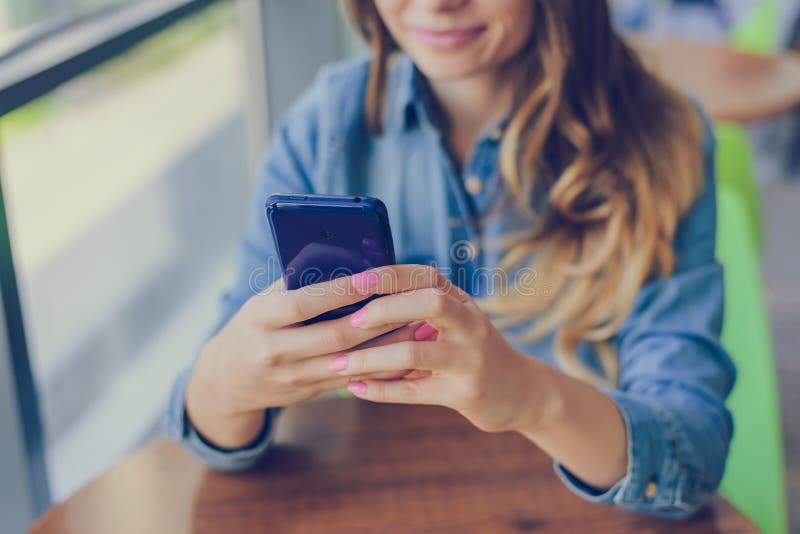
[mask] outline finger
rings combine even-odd
[[[425,323],[415,322],[374,339],[355,348],[357,350],[383,346],[408,341],[418,341],[417,334],[423,324]],[[349,380],[358,380],[365,379],[386,380],[422,376],[421,373],[427,373],[427,371],[422,372],[411,369],[371,373],[349,377]],[[346,387],[345,383],[342,387]]]
[[[350,324],[355,327],[371,329],[387,324],[407,323],[416,320],[424,320],[437,330],[467,327],[473,321],[472,312],[465,304],[452,296],[434,289],[429,288],[386,296],[373,300],[360,310],[350,316]]]
[[[407,323],[391,325],[387,324],[365,329],[361,332],[351,326],[348,316],[343,318],[302,326],[296,326],[284,328],[271,334],[272,352],[276,354],[280,354],[284,361],[298,361],[323,355],[327,355],[348,350],[373,340],[379,339],[384,335],[404,326]]]
[[[276,365],[268,376],[272,379],[277,378],[292,382],[296,382],[304,385],[316,383],[340,376],[329,368],[329,362],[334,359],[343,355],[343,352],[334,352],[324,351],[322,355],[311,357],[299,358],[292,361],[285,361],[279,362],[280,366]],[[415,331],[419,324],[414,324],[402,327],[382,336],[370,340],[357,346],[356,349],[368,349],[413,340]],[[408,373],[392,370],[373,377],[374,378],[397,378]],[[297,327],[295,332],[300,333],[310,327]],[[346,387],[346,379],[339,386]],[[347,324],[346,329],[355,330]]]
[[[292,361],[298,361],[324,355],[337,356],[347,350],[380,346],[415,339],[416,330],[419,326],[416,322],[408,325],[384,325],[371,329],[366,329],[360,333],[350,325],[349,318],[345,317],[340,319],[304,326],[291,327],[280,331],[273,338],[275,352],[284,356],[285,360]]]
[[[354,380],[397,380],[406,378],[417,371],[406,369],[405,370],[391,371],[372,373],[350,377],[341,377],[346,379],[346,382]],[[346,387],[346,383],[345,384],[341,387]]]
[[[354,350],[360,351],[383,347],[405,342],[416,342],[416,332],[419,330],[421,323],[415,322],[406,326],[397,329],[387,334],[378,337],[356,347]],[[366,371],[362,374],[349,374],[345,377],[345,383],[340,386],[345,388],[347,380],[354,380],[367,379],[384,380],[404,378],[410,375],[416,376],[420,375],[413,369],[393,369],[382,371],[370,372]],[[328,376],[344,376],[336,371],[337,365],[331,365],[331,362],[353,351],[346,353],[339,353],[328,355],[325,360],[328,372]]]
[[[329,369],[330,357],[321,357],[302,362],[273,371],[269,376],[270,382],[276,382],[287,387],[312,387],[321,391],[332,389],[345,388],[350,380],[390,380],[401,379],[415,372],[409,369],[360,374],[353,376],[342,376]]]
[[[330,370],[345,376],[357,376],[371,373],[412,369],[417,370],[444,370],[453,366],[453,359],[445,356],[441,348],[441,344],[436,342],[405,341],[400,343],[353,351],[330,360],[329,365]]]
[[[287,290],[283,278],[279,279],[268,288],[251,299],[250,303],[254,308],[257,319],[265,326],[269,328],[278,328],[303,322],[316,317],[326,312],[357,303],[366,299],[369,295],[356,292],[350,277],[342,277],[329,281],[310,285],[294,290]]]
[[[410,265],[392,265],[375,268],[352,276],[351,281],[355,290],[360,293],[368,295],[385,295],[420,289],[436,289],[444,293],[448,294],[461,301],[469,300],[469,295],[452,283],[436,269],[430,266],[409,264]]]
[[[441,385],[436,376],[415,380],[404,380],[382,381],[375,380],[351,381],[346,388],[358,398],[375,402],[384,403],[418,404],[437,405],[445,405],[445,396]]]
[[[415,321],[411,323],[374,338],[351,349],[356,350],[382,346],[400,342],[417,340],[418,331],[423,327],[423,322]],[[349,322],[349,318],[345,318],[347,321],[348,327],[353,329]]]
[[[406,380],[416,380],[429,377],[433,374],[432,371],[414,370],[402,377]],[[357,377],[352,380],[359,380]]]

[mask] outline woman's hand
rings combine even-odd
[[[609,488],[625,474],[627,469],[626,426],[614,402],[600,391],[512,348],[497,331],[471,298],[434,270],[417,266],[391,266],[362,273],[361,277],[374,281],[376,292],[393,294],[374,300],[350,317],[352,328],[368,331],[385,325],[426,321],[414,333],[415,341],[402,341],[378,347],[361,348],[330,360],[332,371],[353,378],[348,387],[356,396],[370,401],[442,405],[455,409],[481,430],[492,432],[517,431],[534,443],[585,482],[598,488]],[[366,373],[389,372],[407,369],[416,369],[402,380],[357,380]]]
[[[300,323],[328,311],[364,300],[375,292],[368,288],[357,292],[350,278],[339,279],[286,292],[281,279],[266,291],[251,298],[215,337],[210,340],[202,350],[188,385],[185,399],[187,412],[193,424],[206,439],[223,448],[238,448],[252,441],[261,429],[266,408],[290,405],[312,397],[324,391],[345,387],[348,379],[331,373],[327,366],[332,356],[354,347],[375,347],[382,344],[413,340],[413,328],[407,327],[407,323],[385,324],[371,328],[354,329],[346,317],[305,326]],[[396,378],[408,372],[399,370],[375,374],[365,373],[360,376],[374,378]]]
[[[534,428],[542,424],[551,408],[546,401],[548,366],[513,349],[469,296],[433,269],[419,266],[392,266],[375,269],[361,275],[375,277],[377,293],[394,293],[371,302],[350,317],[350,323],[355,331],[369,331],[395,324],[425,321],[416,331],[414,340],[354,350],[331,360],[331,369],[341,375],[353,378],[348,387],[357,397],[378,402],[387,402],[443,405],[457,410],[480,429],[491,432]],[[413,368],[419,371],[401,380],[359,380],[355,377],[370,373],[395,371]],[[409,276],[409,269],[415,270],[417,275]]]

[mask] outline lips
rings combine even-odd
[[[423,43],[433,48],[442,49],[455,49],[469,44],[478,38],[483,32],[486,27],[478,27],[454,29],[446,30],[434,30],[425,28],[413,27],[410,29]]]

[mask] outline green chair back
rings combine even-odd
[[[778,0],[758,0],[756,4],[752,7],[750,13],[731,30],[730,37],[731,44],[741,50],[758,54],[768,54],[774,52],[778,47],[777,29],[780,16],[780,6]]]
[[[787,522],[782,435],[777,387],[769,324],[762,287],[759,259],[749,222],[750,217],[740,194],[723,183],[718,186],[718,227],[717,256],[725,271],[725,320],[721,339],[737,366],[738,378],[727,404],[734,417],[734,432],[726,471],[720,491],[766,534],[786,534]]]
[[[748,226],[754,230],[750,233],[756,250],[760,252],[760,247],[762,231],[761,202],[760,192],[754,178],[751,150],[746,130],[740,125],[733,123],[717,123],[714,128],[717,141],[716,157],[717,179],[720,185],[727,187],[738,194],[742,200]]]
[[[746,131],[742,126],[732,123],[720,123],[715,127],[718,143],[716,160],[720,180],[741,194],[746,212],[754,230],[751,234],[759,250],[762,235],[759,191],[754,179],[751,152]],[[780,0],[758,0],[749,12],[731,31],[729,36],[731,45],[741,50],[757,54],[772,54],[778,49],[777,29],[780,17]]]

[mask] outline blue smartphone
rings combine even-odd
[[[394,264],[396,260],[387,209],[382,201],[374,197],[278,194],[269,197],[266,204],[266,212],[281,265],[287,290],[294,290],[312,284],[328,281],[341,276],[349,276],[372,268]],[[307,322],[311,323],[339,318],[352,313],[367,303],[369,298],[359,303],[327,312]]]

